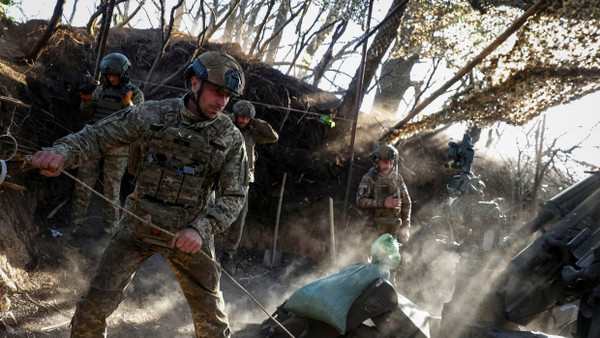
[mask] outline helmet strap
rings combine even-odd
[[[203,89],[205,83],[204,80],[200,80],[199,78],[199,81],[201,81],[199,89],[195,92],[197,93],[193,93],[195,97],[194,99],[194,103],[196,107],[196,110],[199,116],[199,117],[203,118],[207,118],[206,117],[203,112],[202,112],[200,107],[199,102],[200,95]]]

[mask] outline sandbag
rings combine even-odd
[[[390,273],[389,269],[395,269],[400,261],[398,244],[391,235],[385,234],[376,240],[371,247],[372,262],[363,264],[353,264],[345,267],[337,273],[324,277],[304,286],[291,295],[289,299],[283,304],[283,309],[297,315],[315,319],[326,323],[333,327],[342,334],[346,333],[347,318],[349,309],[365,288],[377,278],[389,279]]]

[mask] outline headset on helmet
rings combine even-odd
[[[248,117],[252,119],[255,117],[255,109],[254,105],[250,102],[248,101],[242,100],[237,102],[236,102],[233,107],[233,111],[236,116],[241,116]]]
[[[238,62],[231,55],[216,51],[208,51],[197,57],[188,67],[185,72],[185,79],[188,80],[193,76],[208,82],[222,89],[227,91],[233,95],[238,96],[242,94],[244,88],[245,82],[244,72]]]
[[[100,70],[103,75],[114,74],[119,76],[119,81],[121,84],[125,84],[129,82],[129,71],[131,68],[131,64],[127,57],[120,53],[112,53],[105,56],[101,61],[100,66]]]

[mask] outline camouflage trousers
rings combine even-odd
[[[377,233],[377,237],[386,233],[391,234],[394,238],[398,238],[400,228],[402,224],[402,220],[400,218],[380,217],[373,217],[373,226]]]
[[[223,245],[223,252],[228,255],[232,258],[235,254],[241,242],[243,232],[246,218],[248,210],[248,197],[246,197],[244,204],[240,213],[236,220],[232,223],[230,227],[222,234],[224,236]]]
[[[113,236],[102,257],[97,271],[85,296],[79,300],[72,321],[71,337],[105,337],[107,329],[107,319],[117,308],[124,298],[124,291],[132,280],[137,269],[149,258],[156,253],[160,253],[166,257],[175,276],[178,280],[191,311],[197,337],[206,338],[229,337],[230,333],[227,316],[224,310],[224,302],[220,287],[220,272],[214,262],[214,249],[211,250],[209,245],[203,245],[201,251],[193,256],[180,250],[145,242],[141,237],[137,236],[134,227],[141,225],[126,214],[122,219],[118,230]],[[210,242],[212,238],[205,241]]]
[[[110,200],[119,205],[121,181],[127,166],[127,156],[122,156],[108,155],[102,158],[89,159],[80,166],[77,177],[87,185],[93,188],[101,169],[103,173],[103,194]],[[75,225],[82,225],[85,221],[92,194],[92,192],[79,184],[76,184],[72,195],[72,211],[71,215],[72,221]],[[119,214],[120,210],[111,204],[104,202],[102,214],[105,223],[105,231],[111,232],[115,229],[119,219]]]

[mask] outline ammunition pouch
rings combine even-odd
[[[188,213],[185,208],[177,206],[167,206],[163,204],[142,199],[135,207],[135,213],[155,225],[170,232],[175,233],[187,227],[188,217]],[[135,233],[142,238],[146,242],[153,244],[164,246],[169,246],[172,239],[172,236],[149,225],[141,222],[135,222]]]

